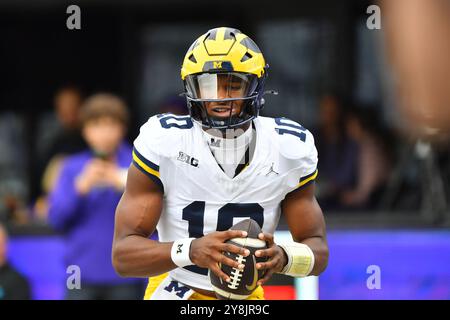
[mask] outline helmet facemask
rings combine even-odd
[[[239,127],[257,117],[261,108],[261,102],[265,76],[259,78],[253,74],[237,72],[227,72],[211,73],[205,72],[186,76],[184,81],[186,92],[186,96],[191,117],[204,127],[209,128],[223,129]]]

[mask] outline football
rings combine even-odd
[[[247,249],[251,252],[247,257],[237,254],[226,252],[223,253],[229,258],[237,261],[245,266],[243,271],[226,265],[220,265],[221,270],[230,277],[231,281],[227,283],[213,273],[209,271],[210,280],[217,297],[221,299],[242,300],[248,298],[257,287],[257,281],[264,276],[264,270],[256,270],[256,263],[266,261],[266,257],[256,257],[254,254],[256,250],[267,248],[267,245],[265,241],[258,239],[258,234],[263,232],[257,222],[251,219],[246,219],[232,226],[230,229],[247,231],[248,234],[246,238],[238,238],[230,239],[225,243],[230,243]]]

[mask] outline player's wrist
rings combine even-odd
[[[192,241],[196,238],[185,238],[183,239],[179,239],[174,241],[172,245],[171,252],[171,258],[175,265],[179,267],[183,267],[195,264],[191,261],[190,254],[190,250]]]
[[[308,245],[301,243],[294,242],[292,243],[279,245],[283,250],[287,257],[287,262],[283,269],[279,273],[295,277],[305,277],[310,274],[314,267],[315,260],[314,253]]]
[[[278,247],[281,251],[283,256],[282,261],[282,267],[280,272],[279,273],[285,269],[287,264],[288,264],[289,260],[289,259],[288,255],[283,247],[279,245],[277,245]]]

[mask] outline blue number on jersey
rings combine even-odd
[[[232,227],[233,223],[233,218],[250,218],[256,221],[262,229],[264,222],[264,209],[257,203],[247,203],[243,204],[237,203],[229,203],[218,209],[218,218],[216,230],[219,231],[225,231]],[[204,236],[203,230],[204,226],[204,219],[205,201],[195,201],[184,208],[182,216],[183,220],[188,221],[188,229],[189,237],[193,237],[198,238]],[[194,266],[183,267],[190,271],[204,275],[208,275],[208,269],[192,265]]]
[[[275,128],[275,129],[280,135],[285,134],[289,134],[293,135],[297,137],[302,141],[305,142],[306,138],[306,134],[303,132],[296,131],[283,128]],[[302,131],[306,131],[306,129],[302,126],[298,124],[294,123],[289,123],[283,122],[283,120],[292,121],[286,118],[275,118],[275,121],[277,125],[296,129]]]
[[[162,127],[167,129],[173,127],[181,129],[189,129],[193,127],[193,123],[191,118],[188,116],[176,116],[169,114],[163,114],[156,116],[161,119],[159,119]],[[167,122],[170,120],[174,120],[175,121]]]
[[[263,216],[264,209],[257,203],[247,203],[243,204],[237,203],[229,203],[221,207],[218,211],[218,221],[216,231],[224,231],[230,229],[233,225],[233,218],[250,218],[256,221],[262,229],[264,222],[264,214]]]

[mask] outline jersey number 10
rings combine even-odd
[[[229,203],[219,208],[218,213],[217,224],[216,231],[223,231],[227,230],[233,226],[233,218],[250,218],[256,221],[261,228],[263,227],[264,219],[264,209],[257,203],[247,203],[243,204],[237,203]],[[204,225],[205,201],[194,201],[183,209],[183,213],[182,216],[183,220],[188,221],[188,227],[189,237],[198,238],[204,236]],[[190,271],[204,275],[208,275],[208,269],[199,267],[194,265],[194,266],[183,267]]]

